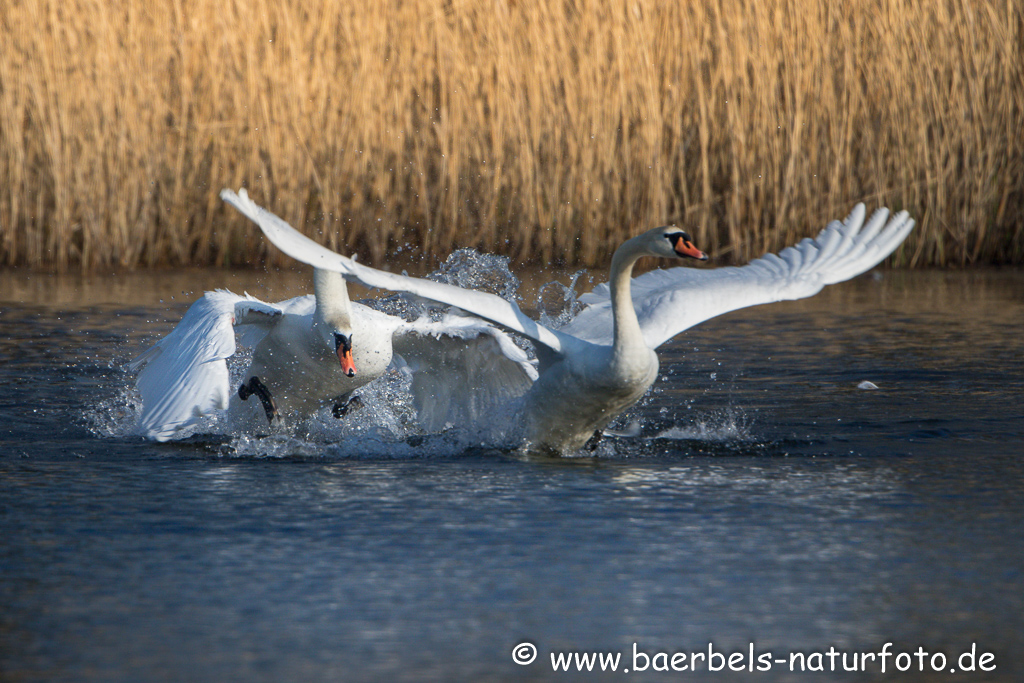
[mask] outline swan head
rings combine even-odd
[[[708,260],[708,256],[694,245],[692,238],[688,233],[674,226],[664,226],[651,230],[642,237],[647,249],[651,255],[669,258],[691,258],[702,261]]]
[[[351,307],[345,282],[339,273],[316,268],[314,272],[314,291],[316,302],[316,308],[314,316],[314,328],[318,330],[323,341],[337,356],[343,372],[347,377],[354,377],[356,373],[352,352]]]
[[[355,376],[356,370],[352,353],[352,337],[351,333],[345,334],[334,330],[333,335],[333,345],[337,356],[341,365],[342,371],[350,378]]]

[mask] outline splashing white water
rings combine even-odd
[[[571,276],[569,286],[557,281],[550,282],[540,287],[537,296],[537,306],[542,324],[555,329],[560,329],[570,323],[582,310],[584,306],[578,299],[576,287],[580,278],[586,274],[586,270],[579,270]]]
[[[671,427],[657,434],[656,438],[675,440],[691,440],[709,443],[725,443],[744,442],[753,440],[750,423],[746,415],[730,407],[730,409],[700,415],[688,425]]]
[[[141,413],[141,399],[134,385],[126,379],[124,384],[116,387],[112,395],[99,400],[89,409],[83,411],[83,418],[89,431],[99,438],[125,438],[139,434],[137,423]]]
[[[217,412],[180,431],[172,442],[204,446],[217,445],[215,451],[228,456],[266,458],[360,458],[400,458],[452,456],[473,448],[510,449],[517,438],[509,427],[515,420],[509,415],[477,428],[451,428],[439,434],[428,434],[419,427],[409,387],[410,379],[407,373],[397,369],[391,369],[380,378],[356,391],[362,405],[351,410],[341,419],[335,418],[329,405],[305,419],[295,420],[284,416],[283,424],[255,433],[245,431],[230,422],[227,411]],[[109,397],[102,399],[82,415],[87,427],[96,437],[119,439],[142,438],[138,423],[142,403],[131,376],[126,375]],[[248,357],[231,358],[228,363],[232,386],[238,386],[248,365]],[[505,425],[501,430],[493,425]]]
[[[465,248],[454,251],[436,271],[427,276],[427,279],[452,285],[467,289],[473,289],[487,292],[500,296],[508,301],[517,302],[520,298],[518,292],[521,282],[509,269],[510,258],[497,255],[481,253],[474,249]]]

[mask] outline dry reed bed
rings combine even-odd
[[[1015,0],[717,0],[670,2],[606,0],[403,0],[325,3],[309,0],[156,0],[122,3],[99,0],[8,0],[0,18],[0,262],[58,269],[259,262],[269,254],[257,230],[218,201],[219,188],[247,186],[257,200],[329,245],[382,262],[392,248],[407,245],[441,257],[454,246],[475,246],[528,260],[600,263],[623,238],[652,225],[671,222],[690,227],[699,243],[724,261],[743,261],[815,231],[859,200],[911,210],[922,225],[896,259],[903,264],[1024,263],[1024,7]]]

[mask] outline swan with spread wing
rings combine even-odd
[[[353,391],[383,375],[397,353],[413,373],[411,389],[419,421],[432,432],[452,423],[476,422],[494,406],[525,393],[536,376],[536,368],[506,334],[480,319],[448,314],[438,322],[425,318],[410,322],[349,300],[346,283],[337,271],[314,269],[314,293],[273,304],[222,290],[209,292],[192,304],[174,330],[131,363],[131,370],[140,370],[136,384],[143,400],[139,426],[145,436],[160,441],[172,439],[203,416],[226,409],[232,426],[252,431],[268,424],[281,424],[285,415],[301,419],[330,404],[336,418],[345,415]],[[238,391],[231,391],[227,361],[236,352],[236,331],[244,346],[254,347],[253,357]]]
[[[581,448],[594,433],[641,398],[658,376],[657,347],[681,332],[705,320],[743,307],[813,296],[826,285],[845,281],[874,267],[895,250],[912,230],[914,222],[905,211],[890,217],[887,209],[878,209],[867,221],[864,205],[858,204],[844,222],[833,221],[817,237],[755,260],[745,266],[710,269],[673,268],[653,271],[632,279],[632,267],[642,256],[707,260],[685,232],[673,227],[659,227],[624,242],[612,256],[609,281],[581,299],[589,306],[567,326],[556,331],[526,316],[514,303],[490,294],[377,270],[326,249],[251,201],[244,191],[222,190],[221,197],[255,222],[273,244],[293,258],[319,268],[341,272],[346,279],[371,287],[398,291],[450,305],[526,337],[536,345],[540,376],[526,394],[523,412],[529,445],[556,454]]]

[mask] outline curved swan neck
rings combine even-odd
[[[351,307],[346,284],[340,273],[315,268],[314,273],[314,292],[316,300],[316,307],[314,317],[314,324],[326,324],[331,329],[346,329],[351,327]]]
[[[645,344],[631,297],[631,280],[633,267],[638,259],[648,254],[643,245],[642,235],[626,241],[617,249],[612,257],[609,280],[613,318],[614,340],[613,345],[616,353]]]

